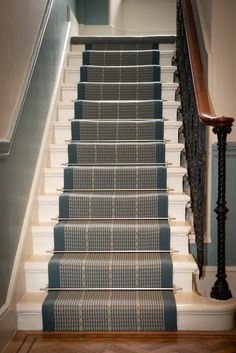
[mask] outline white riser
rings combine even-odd
[[[67,83],[78,83],[80,80],[80,69],[76,67],[75,68],[71,67],[67,67],[64,71],[64,82]],[[175,70],[176,72],[176,67],[174,66],[162,66],[161,69],[161,82],[173,82],[174,74]]]
[[[62,188],[64,183],[63,180],[63,169],[61,168],[46,168],[44,171],[44,192],[47,193],[55,193],[57,189],[58,189]],[[182,192],[183,190],[183,176],[187,173],[186,169],[182,168],[174,168],[171,167],[167,168],[167,186],[172,189],[176,192]]]
[[[176,47],[175,43],[160,43],[159,46],[159,50],[170,50],[174,51]],[[81,44],[72,44],[71,47],[71,51],[76,52],[83,52],[85,49],[85,45]]]
[[[60,121],[67,121],[74,118],[74,103],[70,102],[59,102],[57,106],[57,120]],[[180,105],[180,102],[174,101],[169,101],[167,102],[163,102],[163,118],[168,120],[175,121],[176,121],[177,114],[177,110]]]
[[[80,67],[82,64],[82,52],[77,51],[73,51],[69,53],[67,59],[67,65],[71,67]],[[160,51],[160,66],[171,66],[172,64],[172,59],[174,55],[174,50],[164,50]]]
[[[41,255],[43,256],[34,255],[25,263],[26,281],[26,289],[29,293],[33,292],[37,292],[41,289],[47,287],[48,283],[48,263],[50,259],[51,255]],[[192,273],[198,269],[195,262],[191,255],[176,255],[172,255],[173,265],[173,283],[176,288],[180,288],[186,292],[192,292]]]
[[[54,218],[58,217],[59,213],[59,201],[58,203],[59,194],[54,195],[42,195],[38,196],[38,222],[49,222]],[[181,221],[181,222],[185,220],[185,209],[186,205],[189,201],[189,196],[185,194],[181,193],[177,193],[169,192],[169,217],[173,218],[177,221]]]
[[[217,301],[213,299],[202,297],[193,292],[177,292],[175,295],[177,310],[177,322],[178,330],[197,330],[216,331],[229,330],[234,327],[234,320],[235,300],[225,301]],[[25,295],[17,305],[17,326],[18,330],[42,330],[42,304],[46,296],[46,293],[43,292],[39,293],[29,293]]]
[[[61,88],[61,98],[60,96],[61,101],[66,102],[72,102],[77,99],[77,86],[74,84],[63,84]],[[168,101],[174,101],[175,99],[175,92],[178,86],[178,84],[174,83],[163,83],[162,86],[162,99]]]
[[[67,122],[55,122],[54,125],[54,143],[57,144],[61,144],[65,143],[66,140],[70,140],[71,138],[71,125],[69,121],[65,121]],[[164,124],[164,139],[165,139],[174,143],[178,143],[178,131],[182,124],[180,121],[165,121]]]
[[[54,144],[50,146],[50,166],[53,167],[61,167],[62,165],[63,164],[68,162],[67,146],[65,145],[56,145]],[[167,162],[172,164],[172,166],[179,167],[180,165],[180,154],[185,145],[181,144],[167,143],[166,146],[166,160]]]
[[[53,231],[54,223],[50,226],[32,226],[33,249],[35,255],[45,255],[46,251],[54,248],[53,235]],[[182,254],[188,254],[188,238],[187,234],[190,232],[190,227],[184,224],[182,225],[175,225],[175,221],[170,223],[171,237],[171,249],[175,250]]]

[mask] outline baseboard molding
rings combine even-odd
[[[0,333],[1,331],[1,326],[7,326],[8,317],[10,314],[11,322],[16,320],[16,311],[15,307],[18,300],[25,293],[24,279],[24,261],[29,255],[30,250],[32,253],[31,242],[31,238],[29,230],[32,221],[33,211],[33,207],[35,203],[35,199],[39,192],[41,174],[42,176],[42,171],[46,163],[47,152],[50,144],[51,135],[53,124],[53,120],[55,116],[56,106],[57,100],[60,93],[60,84],[63,78],[63,71],[65,64],[66,56],[69,50],[71,33],[70,32],[71,26],[70,22],[68,22],[64,45],[60,62],[54,86],[43,135],[40,149],[31,189],[21,232],[12,272],[5,304],[0,309]]]
[[[13,336],[17,330],[17,325],[15,311],[11,310],[7,310],[3,316],[0,320],[0,352],[2,352],[3,348],[6,346]]]
[[[203,296],[209,297],[210,295],[211,289],[213,286],[216,280],[217,267],[215,266],[206,266],[204,271],[204,275],[203,279],[199,279],[198,277],[195,278],[198,292]],[[226,266],[227,281],[233,297],[236,297],[236,266]]]

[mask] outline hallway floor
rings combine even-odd
[[[116,334],[112,335],[105,335],[97,337],[93,334],[63,333],[43,333],[40,331],[18,331],[8,346],[3,353],[50,353],[54,352],[73,353],[116,353],[120,352],[125,353],[179,353],[206,353],[210,352],[221,353],[236,353],[236,329],[224,332],[194,332],[190,331],[157,333],[153,334],[148,333],[141,335],[124,334],[122,338]]]

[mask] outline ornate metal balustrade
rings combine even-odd
[[[227,209],[225,198],[225,162],[226,140],[227,136],[230,132],[234,119],[226,117],[215,117],[211,110],[205,84],[199,49],[190,0],[177,0],[177,28],[176,57],[180,87],[184,133],[185,141],[186,157],[188,165],[188,175],[190,188],[191,206],[193,215],[197,249],[197,258],[201,278],[204,261],[204,238],[206,207],[206,133],[206,126],[213,126],[213,132],[218,136],[218,196],[216,209],[218,228],[218,260],[217,279],[210,295],[214,298],[224,300],[231,298],[231,294],[226,280],[225,267],[225,225]]]

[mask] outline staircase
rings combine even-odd
[[[171,65],[175,45],[166,43],[157,45],[154,39],[147,37],[144,42],[139,44],[136,39],[127,44],[107,43],[103,44],[95,42],[86,46],[73,44],[67,58],[54,127],[47,166],[44,170],[44,188],[37,200],[37,219],[31,229],[34,253],[25,264],[26,287],[27,292],[17,306],[19,330],[40,330],[99,331],[146,331],[198,329],[226,329],[232,326],[232,308],[197,294],[193,285],[193,278],[197,271],[197,265],[188,250],[188,235],[192,227],[185,219],[185,210],[190,197],[183,192],[183,177],[187,170],[180,165],[183,144],[178,142],[178,132],[182,122],[177,120],[177,110],[180,103],[174,99],[178,85],[174,80],[175,67]],[[45,252],[52,249],[56,252],[52,255]],[[41,289],[49,286],[48,294]],[[220,320],[215,320],[216,311],[220,316]],[[59,222],[53,221],[59,214]]]

